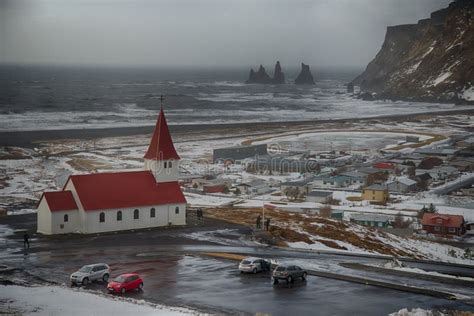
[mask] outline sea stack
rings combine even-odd
[[[303,62],[301,65],[301,71],[298,76],[295,80],[295,84],[309,84],[314,85],[315,83],[312,75],[310,71],[309,65],[305,65]]]
[[[261,64],[257,73],[252,68],[250,71],[249,77],[246,83],[249,84],[255,83],[259,83],[263,84],[272,83],[272,80],[270,76],[266,73],[265,69]]]
[[[274,75],[272,82],[275,84],[284,84],[285,82],[285,78],[284,74],[281,69],[281,66],[279,61],[277,61],[275,66]]]

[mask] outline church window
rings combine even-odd
[[[99,215],[99,221],[101,222],[105,222],[105,213],[103,212],[102,211]]]
[[[136,209],[134,211],[134,219],[139,219],[139,211],[140,210]]]
[[[179,207],[176,207],[175,210],[175,214],[179,214]]]
[[[152,218],[156,216],[155,209],[156,208],[151,208],[150,211],[150,217]]]
[[[168,163],[168,167],[171,168],[172,168],[172,163],[170,160]]]
[[[164,164],[164,168],[167,168],[167,162],[165,160]]]
[[[64,217],[64,222],[68,222],[68,214],[65,214]]]
[[[117,214],[116,219],[117,217],[117,221],[121,221],[122,219],[122,211],[118,211]]]

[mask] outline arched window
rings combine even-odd
[[[140,210],[136,209],[134,211],[134,219],[139,219],[139,211]]]
[[[170,160],[168,163],[168,167],[171,168],[172,168],[172,163]]]
[[[102,211],[99,215],[99,221],[101,222],[105,222],[105,213],[103,212]]]
[[[164,164],[164,168],[167,168],[167,161],[165,161]]]
[[[64,222],[68,222],[68,214],[65,214],[64,217]]]
[[[155,208],[151,208],[150,211],[150,217],[153,218],[156,216]]]
[[[122,211],[118,211],[116,217],[117,221],[122,221]]]
[[[176,207],[175,210],[175,214],[179,214],[179,207]]]

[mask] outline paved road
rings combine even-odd
[[[42,278],[60,283],[67,282],[69,274],[82,265],[94,262],[107,262],[112,266],[114,276],[120,273],[134,271],[140,273],[145,281],[144,292],[128,293],[127,296],[163,304],[195,308],[205,312],[248,314],[259,312],[271,313],[275,315],[286,315],[291,312],[297,315],[339,315],[343,314],[366,315],[382,315],[408,307],[419,307],[427,309],[440,309],[444,308],[474,311],[474,306],[458,301],[450,301],[381,288],[317,277],[309,277],[307,282],[297,282],[290,287],[285,285],[271,286],[269,274],[249,275],[242,275],[236,270],[237,262],[198,256],[204,251],[215,251],[257,254],[285,260],[296,260],[305,263],[333,269],[340,262],[354,261],[362,263],[371,262],[380,262],[382,259],[364,258],[327,254],[307,253],[265,248],[236,246],[230,247],[213,244],[209,242],[192,240],[185,237],[188,233],[206,229],[221,229],[220,223],[216,222],[209,226],[196,229],[189,228],[130,233],[75,239],[55,240],[41,239],[32,242],[34,248],[27,252],[21,250],[21,241],[17,239],[7,239],[0,247],[3,253],[0,259],[0,264],[22,267],[29,272]],[[96,283],[87,288],[105,292],[105,284]],[[233,226],[236,230],[245,228]],[[372,277],[376,274],[365,274]]]

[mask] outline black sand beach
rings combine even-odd
[[[170,125],[171,132],[175,135],[189,134],[195,132],[197,133],[210,132],[218,134],[224,137],[229,137],[238,132],[241,134],[244,129],[248,135],[264,131],[277,130],[283,128],[317,127],[318,124],[337,123],[341,124],[375,120],[382,121],[400,121],[426,119],[427,115],[431,117],[463,114],[464,115],[474,115],[474,109],[469,109],[442,111],[437,112],[393,115],[370,117],[353,118],[349,119],[286,121],[276,122],[217,124],[194,124]],[[154,126],[141,126],[137,127],[126,127],[95,129],[42,130],[43,131],[24,131],[0,132],[0,146],[9,146],[32,147],[38,142],[53,140],[72,139],[84,139],[84,140],[97,138],[142,135],[152,133]]]

